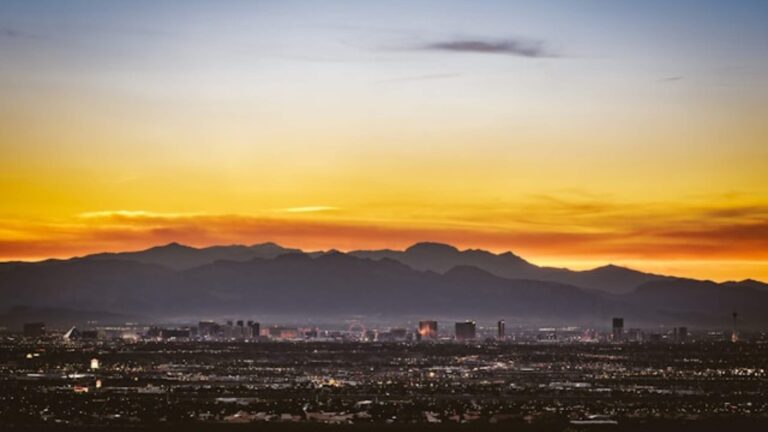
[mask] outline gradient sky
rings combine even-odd
[[[0,11],[0,260],[68,257],[97,251],[136,249],[173,241],[194,245],[271,242],[311,249],[401,248],[419,240],[445,241],[463,248],[511,250],[539,264],[587,268],[612,262],[646,270],[721,280],[768,277],[768,2],[762,1],[325,1],[2,1]]]

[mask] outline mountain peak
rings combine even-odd
[[[597,267],[592,270],[595,271],[600,271],[621,272],[635,272],[634,270],[624,267],[613,264],[608,264],[606,265]]]
[[[263,243],[257,243],[250,246],[252,248],[267,248],[284,249],[283,247],[278,244],[274,242],[265,242]]]
[[[460,251],[453,246],[447,244],[434,242],[420,242],[409,247],[404,251],[407,253],[456,253]]]
[[[177,242],[172,242],[165,245],[153,247],[148,250],[188,250],[195,249],[193,247],[181,244]]]

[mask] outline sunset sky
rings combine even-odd
[[[720,280],[752,278],[768,280],[768,2],[764,1],[368,1],[1,1],[0,6],[0,260],[33,260],[103,251],[133,250],[175,241],[195,246],[272,241],[306,249],[401,248],[422,240],[449,242],[459,247],[515,252],[535,263],[583,269],[613,263],[649,271]]]

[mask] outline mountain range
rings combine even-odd
[[[728,326],[732,312],[737,310],[745,326],[762,327],[768,323],[768,285],[752,280],[720,283],[652,274],[611,265],[585,271],[537,266],[510,252],[496,254],[481,250],[460,250],[447,244],[418,243],[402,251],[393,250],[304,252],[271,243],[195,248],[174,243],[137,252],[103,253],[65,260],[49,260],[35,263],[11,262],[0,264],[0,310],[42,310],[40,308],[89,311],[107,316],[141,316],[153,319],[216,314],[331,316],[365,315],[391,318],[401,316],[436,316],[481,319],[485,318],[558,323],[605,323],[613,316],[622,316],[633,323],[703,326]]]

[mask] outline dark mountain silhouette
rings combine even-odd
[[[286,253],[297,252],[300,250],[284,248],[274,243],[266,243],[249,246],[240,245],[220,246],[215,246],[203,248],[194,248],[176,243],[172,243],[164,246],[160,246],[137,252],[105,253],[90,255],[82,259],[89,260],[124,260],[155,264],[178,270],[187,269],[211,263],[218,260],[246,261],[256,258],[273,258]]]
[[[641,272],[618,266],[610,265],[586,271],[573,271],[567,269],[537,266],[510,252],[499,254],[473,249],[461,251],[452,246],[436,243],[419,243],[403,251],[384,250],[376,251],[355,251],[349,253],[355,256],[374,259],[388,258],[396,260],[416,269],[444,272],[458,265],[474,266],[501,277],[515,279],[522,278],[556,282],[618,294],[631,292],[636,287],[647,282],[666,279],[668,277]]]
[[[166,258],[180,248],[183,254],[201,250],[174,245],[151,249],[152,254],[133,253],[36,263],[20,263],[4,266],[0,275],[0,311],[19,305],[100,311],[157,318],[219,313],[284,314],[324,317],[354,314],[385,316],[453,316],[471,318],[500,317],[561,323],[604,323],[613,315],[623,316],[634,322],[700,325],[727,325],[731,310],[739,310],[746,326],[767,324],[768,293],[747,283],[723,284],[665,277],[643,283],[631,293],[618,295],[557,282],[522,278],[504,278],[480,267],[488,262],[513,264],[530,271],[531,265],[513,254],[496,255],[481,251],[461,251],[442,245],[418,245],[401,253],[415,260],[408,265],[385,255],[372,259],[336,252],[309,255],[292,251],[273,258],[254,258],[246,261],[218,259],[193,268],[175,269],[155,263],[135,261],[136,256],[149,262],[148,256]],[[449,268],[441,261],[458,256],[474,261],[476,265],[458,264]],[[626,270],[608,267],[608,271],[622,276]],[[417,269],[435,265],[439,271]]]
[[[554,282],[618,294],[628,293],[641,284],[652,281],[672,279],[667,276],[645,273],[622,267],[610,265],[584,271],[575,271],[567,269],[537,266],[510,252],[495,254],[484,250],[472,249],[461,251],[452,246],[438,243],[425,242],[416,244],[403,251],[390,250],[352,251],[349,255],[376,260],[387,258],[400,262],[416,270],[430,270],[442,274],[456,266],[473,266],[498,276],[510,279],[530,279]],[[175,243],[134,252],[103,253],[77,258],[83,260],[112,260],[131,261],[158,265],[177,270],[189,269],[222,260],[237,261],[247,261],[256,258],[271,259],[287,253],[303,252],[297,249],[285,248],[274,243],[257,244],[252,246],[236,245],[195,248]],[[307,254],[314,257],[339,251],[332,250],[324,252],[312,252]],[[11,267],[15,263],[5,263],[0,269]],[[745,280],[736,284],[751,283]],[[765,285],[752,280],[758,285]]]
[[[727,319],[733,311],[738,311],[740,316],[758,317],[765,316],[765,308],[768,303],[768,291],[757,289],[749,284],[733,283],[719,284],[709,281],[698,281],[682,279],[665,280],[649,282],[642,285],[625,297],[626,301],[641,310],[674,318],[681,323],[697,321],[696,319],[708,315],[721,317],[721,322],[728,323]],[[762,321],[768,321],[768,318],[761,318]]]
[[[745,279],[741,281],[729,281],[723,283],[724,286],[739,287],[749,287],[757,290],[768,291],[768,284],[756,280],[750,279]]]

